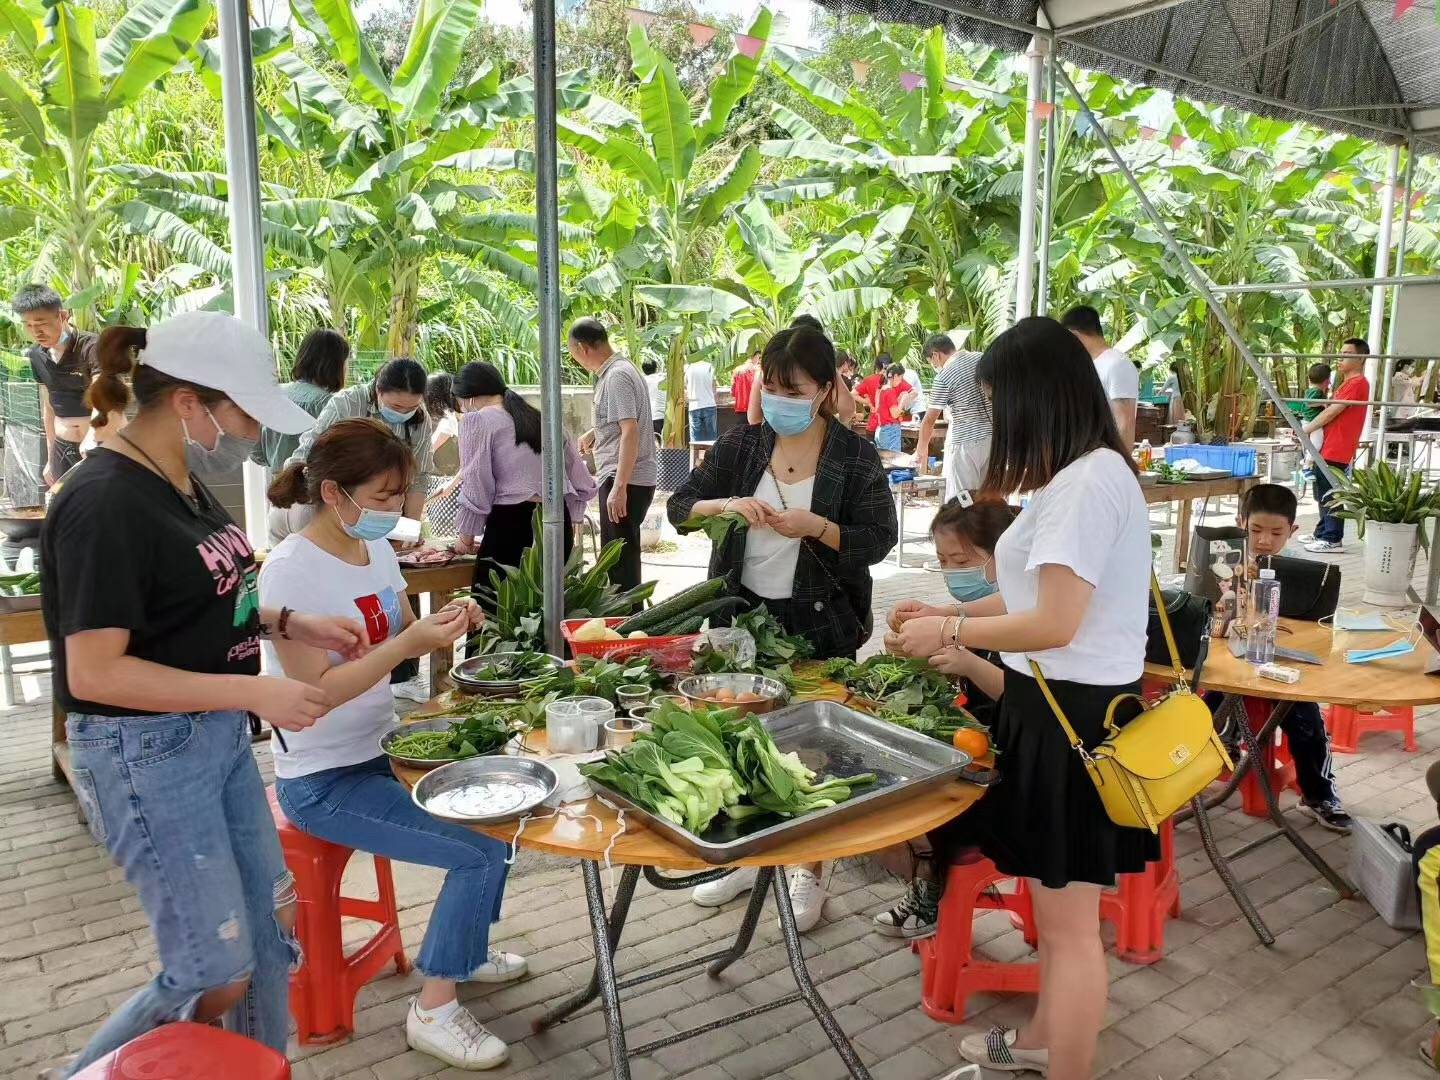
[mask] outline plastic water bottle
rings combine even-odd
[[[1247,662],[1258,665],[1274,662],[1275,645],[1280,596],[1280,584],[1273,569],[1261,569],[1257,580],[1251,582],[1249,612],[1250,620],[1247,638],[1246,657]]]

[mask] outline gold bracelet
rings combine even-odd
[[[960,640],[960,634],[964,623],[967,617],[963,614],[956,616],[956,622],[952,633],[950,645],[952,649],[958,649],[962,647]]]
[[[957,616],[947,616],[942,623],[940,638],[942,645],[944,644],[949,626],[950,622]]]

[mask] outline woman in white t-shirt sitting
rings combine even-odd
[[[915,615],[886,637],[889,648],[928,658],[947,648],[999,650],[1005,668],[1004,690],[994,728],[1000,779],[975,808],[952,823],[1005,873],[1030,879],[1039,941],[1040,991],[1033,1019],[1016,1031],[1000,1028],[964,1039],[960,1053],[972,1062],[1001,1070],[1035,1069],[1055,1080],[1089,1079],[1109,988],[1098,917],[1101,887],[1159,857],[1158,840],[1146,830],[1121,828],[1110,821],[1077,752],[1073,750],[1031,671],[1034,662],[1087,748],[1101,742],[1106,709],[1117,695],[1137,692],[1144,662],[1151,558],[1148,517],[1141,490],[1092,361],[1077,339],[1050,318],[1026,318],[997,338],[978,364],[977,375],[992,397],[994,423],[986,491],[994,494],[1030,493],[1027,505],[997,544],[994,557],[1000,594],[962,605],[960,615]]]
[[[506,1043],[487,1031],[456,999],[457,982],[508,982],[526,973],[525,960],[489,949],[490,926],[498,919],[507,870],[503,843],[433,818],[416,807],[377,749],[377,740],[396,721],[388,674],[397,663],[450,645],[484,618],[472,599],[459,600],[423,619],[417,619],[406,597],[404,579],[387,536],[399,518],[415,465],[411,449],[383,424],[364,418],[339,421],[317,437],[306,460],[285,468],[268,492],[274,506],[308,505],[316,512],[304,531],[286,537],[268,556],[258,580],[263,604],[300,612],[355,617],[367,628],[370,650],[362,659],[344,662],[338,655],[284,638],[284,624],[266,657],[269,668],[320,688],[334,707],[311,728],[273,740],[277,798],[288,819],[306,832],[332,842],[394,859],[448,870],[415,965],[425,980],[409,1008],[405,1030],[410,1047],[464,1069],[495,1068],[508,1058]]]

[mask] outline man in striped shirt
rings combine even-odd
[[[918,443],[920,472],[928,472],[929,447],[935,424],[944,410],[948,412],[949,426],[943,465],[947,500],[956,497],[961,490],[979,491],[988,465],[991,434],[990,407],[976,379],[976,366],[981,354],[977,352],[958,352],[953,340],[947,334],[935,334],[926,341],[921,354],[938,370],[931,388],[927,409],[921,423]]]

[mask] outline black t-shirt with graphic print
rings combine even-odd
[[[43,614],[51,649],[58,702],[68,712],[112,716],[143,715],[144,711],[79,700],[69,691],[64,638],[82,631],[115,628],[131,632],[127,655],[194,673],[252,675],[260,673],[259,611],[256,561],[248,539],[210,492],[192,478],[197,498],[188,499],[159,475],[123,455],[100,448],[68,474],[47,515],[40,542]]]

